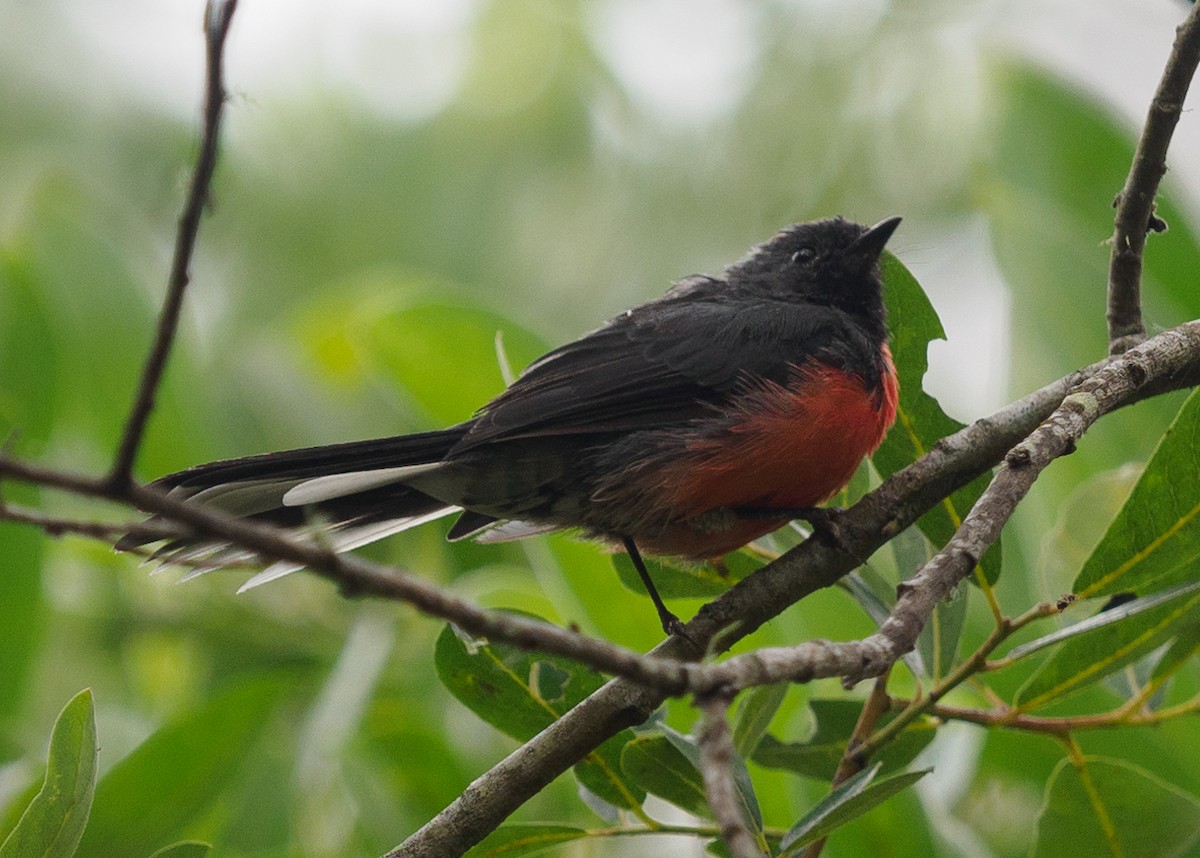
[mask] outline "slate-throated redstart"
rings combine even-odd
[[[719,557],[776,528],[839,491],[881,442],[894,420],[899,387],[888,346],[879,257],[901,219],[896,216],[870,228],[839,218],[789,226],[726,269],[724,277],[691,276],[679,281],[662,297],[626,311],[600,328],[535,360],[512,385],[463,423],[438,431],[259,455],[201,465],[158,479],[153,485],[189,502],[208,504],[246,518],[303,530],[315,521],[328,525],[330,545],[346,551],[451,513],[460,513],[447,538],[498,541],[569,528],[629,552],[669,634],[682,628],[655,592],[638,551],[701,560]],[[255,555],[227,544],[190,537],[154,517],[131,531],[116,547],[123,550],[167,538],[154,557],[199,567],[253,562]],[[273,579],[298,567],[277,563],[246,585]]]

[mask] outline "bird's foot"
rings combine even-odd
[[[839,522],[846,511],[839,507],[812,507],[780,508],[738,507],[735,511],[741,516],[747,518],[783,518],[806,521],[811,527],[813,536],[827,547],[838,550],[847,551],[846,545],[842,537]]]

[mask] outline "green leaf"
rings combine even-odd
[[[896,423],[871,460],[881,476],[889,476],[920,458],[940,439],[962,428],[962,424],[946,415],[936,400],[923,390],[923,379],[928,367],[927,349],[930,341],[945,338],[945,333],[934,309],[917,281],[898,259],[886,252],[883,262],[885,294],[893,340],[891,345],[900,385]],[[991,479],[986,473],[954,493],[919,519],[917,525],[935,547],[946,544]],[[981,566],[988,580],[993,583],[1000,574],[1001,556],[998,542],[982,557]]]
[[[180,838],[224,790],[254,745],[285,687],[281,681],[258,679],[233,688],[179,721],[159,729],[103,777],[97,786],[91,821],[79,849],[78,858],[143,858],[167,842]]]
[[[441,683],[460,701],[485,721],[515,739],[528,741],[605,683],[603,677],[591,668],[565,658],[534,653],[506,644],[496,644],[459,634],[450,626],[446,626],[436,642],[435,663]],[[603,743],[575,766],[575,773],[580,782],[599,797],[619,808],[632,810],[639,807],[646,794],[625,779],[621,769],[622,748],[635,736],[631,730],[623,730]]]
[[[837,828],[863,815],[924,777],[931,769],[900,773],[875,781],[882,764],[876,764],[852,777],[828,794],[785,834],[780,844],[784,854],[827,836]]]
[[[733,858],[732,854],[723,840],[717,839],[708,842],[705,846],[705,853],[716,858]]]
[[[1084,565],[1074,584],[1074,591],[1085,598],[1126,591],[1144,593],[1195,577],[1195,562],[1200,553],[1200,390],[1189,396],[1166,432],[1126,502]]]
[[[644,790],[661,798],[692,814],[704,818],[712,818],[712,812],[708,805],[703,778],[697,765],[673,744],[664,734],[641,735],[626,744],[621,757],[621,767],[633,782]]]
[[[387,377],[400,384],[436,424],[443,425],[467,419],[482,405],[504,389],[504,374],[499,364],[496,341],[497,333],[502,333],[503,350],[513,369],[520,370],[547,350],[535,335],[499,315],[474,307],[451,303],[429,302],[396,309],[358,323],[359,348]]]
[[[763,737],[751,759],[761,766],[792,771],[810,778],[828,781],[837,769],[863,706],[862,701],[846,700],[818,700],[808,702],[817,727],[811,737],[803,742],[784,743],[768,733]],[[919,719],[906,726],[892,742],[880,750],[877,759],[884,767],[884,771],[891,771],[907,765],[934,737],[937,728],[932,722]],[[880,721],[879,727],[887,724],[892,716],[888,713]]]
[[[761,835],[763,824],[761,811],[744,758],[735,753],[731,763],[735,785],[744,819],[754,832]],[[698,772],[702,771],[700,751],[695,739],[663,725],[661,729],[667,739],[692,765]]]
[[[1151,677],[1154,681],[1173,673],[1200,649],[1200,611],[1180,621],[1175,640],[1154,666]]]
[[[1146,770],[1121,760],[1086,756],[1082,772],[1067,760],[1060,761],[1049,780],[1030,858],[1157,858],[1189,854],[1200,836],[1200,800]]]
[[[56,720],[51,736],[44,784],[22,815],[16,827],[0,846],[0,858],[69,858],[74,855],[87,824],[95,788],[97,753],[96,729],[91,690],[84,690],[68,702]]]
[[[1200,582],[1193,582],[1156,593],[1150,596],[1133,600],[1107,610],[1101,610],[1085,620],[1069,625],[1047,635],[1013,648],[1005,657],[1009,660],[1017,660],[1045,648],[1064,641],[1125,620],[1130,617],[1136,616],[1159,606],[1200,590]]]
[[[742,694],[733,730],[733,742],[738,753],[744,758],[750,758],[762,738],[783,701],[790,686],[786,681],[770,685],[756,686]]]
[[[1200,582],[1125,604],[1014,650],[1017,657],[1050,644],[1063,642],[1062,647],[1043,663],[1019,691],[1016,700],[1021,709],[1028,711],[1058,700],[1071,693],[1095,683],[1157,648],[1171,638],[1185,621],[1195,620],[1200,603]],[[1105,614],[1117,615],[1112,621]]]
[[[725,574],[717,567],[709,563],[688,563],[664,558],[643,556],[647,570],[656,588],[664,599],[683,598],[707,598],[719,595],[729,589],[736,581],[732,576]],[[646,592],[636,568],[627,554],[618,553],[611,556],[613,566],[622,584],[633,592],[642,593]]]
[[[182,841],[156,851],[150,858],[204,858],[212,848],[210,844],[198,841]]]
[[[946,598],[937,603],[929,620],[918,639],[918,647],[927,676],[938,682],[953,669],[966,616],[970,590],[959,586]]]
[[[486,837],[467,852],[464,858],[514,858],[539,854],[565,843],[589,836],[588,832],[582,829],[557,825],[518,824],[502,826]]]

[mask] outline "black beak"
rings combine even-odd
[[[848,254],[874,260],[879,257],[888,241],[900,223],[902,218],[897,216],[883,220],[871,228],[852,243],[847,250]]]

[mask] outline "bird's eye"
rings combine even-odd
[[[798,263],[802,264],[812,261],[816,256],[815,251],[807,247],[803,247],[793,253],[790,258],[791,263],[796,264]]]

